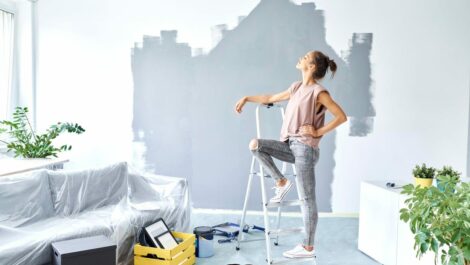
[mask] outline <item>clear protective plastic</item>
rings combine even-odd
[[[188,181],[183,178],[163,176],[137,170],[132,168],[124,161],[104,167],[77,171],[65,170],[54,171],[42,169],[0,178],[0,265],[33,265],[50,264],[52,259],[52,242],[104,234],[117,245],[117,264],[122,265],[133,264],[133,246],[138,240],[138,234],[141,228],[154,222],[162,217],[172,230],[186,232],[190,229],[190,203]]]

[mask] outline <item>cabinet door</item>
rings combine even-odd
[[[398,203],[398,193],[385,189],[380,186],[366,182],[361,182],[360,199],[359,227],[358,246],[359,250],[381,263],[385,265],[396,265],[397,247],[397,225],[399,216]],[[402,265],[407,263],[398,263]]]

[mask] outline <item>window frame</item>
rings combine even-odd
[[[19,49],[18,36],[19,32],[18,31],[18,9],[16,3],[10,0],[0,0],[0,9],[9,13],[13,14],[13,37],[12,60],[12,69],[11,78],[10,97],[10,106],[6,118],[9,118],[14,111],[15,107],[17,106],[19,102],[18,72],[18,58],[19,60],[18,53]]]
[[[19,101],[18,94],[19,96],[18,77],[18,17],[18,9],[16,3],[12,1],[8,0],[0,0],[0,10],[13,14],[13,46],[12,48],[11,79],[10,96],[9,94],[10,101],[10,105],[8,110],[6,119],[10,118],[13,112],[15,107],[18,105]],[[0,152],[6,151],[6,145],[0,142]]]

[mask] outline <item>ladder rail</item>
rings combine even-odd
[[[237,245],[236,249],[238,250],[240,245],[240,242],[244,239],[243,232],[243,228],[245,224],[245,220],[247,208],[247,206],[249,199],[251,191],[252,181],[254,173],[255,163],[255,158],[253,155],[251,164],[249,177],[245,196],[245,200],[244,203],[242,216],[240,224],[240,228],[238,236]]]

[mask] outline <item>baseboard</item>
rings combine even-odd
[[[240,215],[242,214],[242,210],[219,209],[196,208],[192,208],[191,211],[194,213],[215,214]],[[330,212],[319,212],[319,217],[322,218],[358,218],[360,213],[354,212],[350,213]],[[282,216],[293,217],[302,217],[300,212],[282,212]],[[260,211],[247,211],[247,215],[258,215],[262,216],[264,212]],[[277,211],[270,211],[269,216],[277,216]]]

